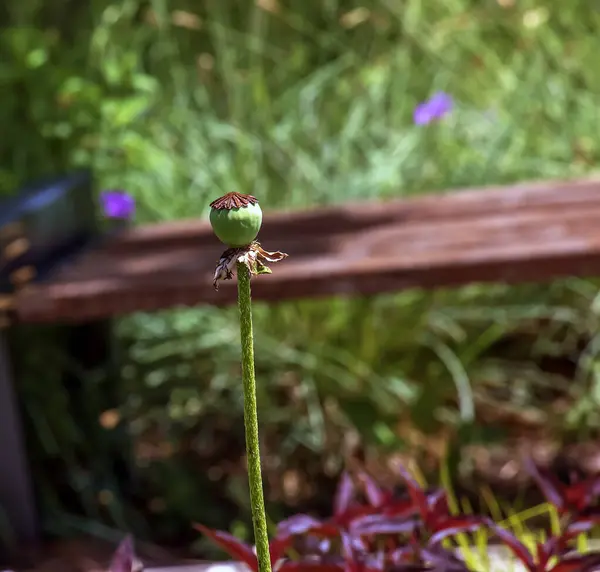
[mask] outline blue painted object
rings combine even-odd
[[[14,289],[9,279],[11,272],[25,266],[33,266],[36,271],[36,280],[43,279],[59,264],[93,242],[98,236],[97,213],[92,188],[92,179],[89,172],[83,171],[66,176],[43,181],[23,188],[17,195],[0,203],[0,293],[10,293]],[[16,258],[8,260],[2,257],[2,253],[8,244],[17,238],[25,238],[29,244],[28,250]],[[19,229],[16,233],[12,230],[18,225]]]

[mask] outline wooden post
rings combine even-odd
[[[37,539],[39,532],[38,517],[35,504],[33,488],[28,467],[24,436],[21,422],[20,409],[14,389],[12,374],[12,367],[9,357],[6,329],[0,329],[0,508],[3,512],[17,540],[31,542]]]

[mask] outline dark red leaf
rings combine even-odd
[[[465,515],[463,516],[449,517],[437,523],[436,527],[430,539],[430,544],[434,545],[439,543],[447,537],[456,535],[462,533],[472,532],[484,526],[492,524],[488,519],[474,515]]]
[[[403,546],[393,550],[390,555],[390,561],[394,564],[398,564],[413,561],[415,554],[414,549],[410,546]]]
[[[581,534],[588,532],[596,525],[600,523],[600,514],[597,515],[579,516],[567,524],[560,538],[560,546],[563,546]]]
[[[334,511],[334,517],[338,517],[346,513],[349,509],[355,494],[355,488],[351,477],[348,472],[343,472],[339,481],[334,500],[333,513]]]
[[[364,490],[365,495],[370,505],[374,507],[381,507],[392,498],[391,492],[385,491],[365,472],[361,472],[358,476],[360,482]]]
[[[109,568],[109,572],[138,572],[144,569],[141,562],[137,557],[134,550],[133,538],[128,534],[119,545],[112,558],[111,563]]]
[[[545,566],[553,556],[562,556],[568,549],[569,542],[573,539],[569,535],[565,534],[558,536],[552,536],[543,543],[537,545],[538,557],[538,562],[542,562]]]
[[[433,570],[429,565],[421,563],[415,563],[416,553],[413,547],[402,547],[395,550],[390,557],[391,566],[386,567],[386,572],[425,572]]]
[[[598,478],[593,478],[580,481],[572,484],[564,488],[563,495],[564,496],[566,505],[574,511],[583,511],[589,507],[589,505],[593,503],[596,496],[598,496]]]
[[[408,470],[402,465],[398,463],[397,470],[400,475],[407,485],[409,489],[418,490],[425,496],[425,492],[422,488],[417,482]]]
[[[350,535],[342,531],[341,535],[343,556],[345,563],[345,572],[362,572],[362,567],[361,563],[357,557],[355,546]]]
[[[584,528],[580,532],[585,532],[595,525],[600,524],[600,507],[594,508],[583,511],[572,520],[568,527],[569,531],[571,528],[575,529]]]
[[[594,507],[587,508],[579,513],[577,517],[578,518],[588,519],[597,523],[600,523],[600,506],[592,506]]]
[[[537,559],[537,565],[538,569],[545,570],[551,557],[554,555],[561,540],[557,539],[558,541],[553,543],[552,538],[547,541],[543,543],[536,543]]]
[[[524,457],[524,464],[527,471],[534,480],[542,492],[547,501],[561,512],[566,509],[566,499],[564,498],[562,490],[563,486],[554,476],[547,472],[540,470],[533,460],[529,457]]]
[[[258,562],[253,550],[249,545],[230,534],[224,531],[214,530],[197,523],[194,526],[194,528],[208,537],[216,544],[236,560],[244,563],[254,572],[258,572]]]
[[[435,489],[435,490],[428,492],[426,496],[429,509],[434,512],[439,514],[448,515],[449,511],[446,492],[442,489]]]
[[[576,517],[566,525],[561,536],[549,538],[545,543],[550,545],[549,550],[552,550],[552,555],[559,555],[568,550],[573,540],[577,538],[580,534],[589,532],[592,528],[600,523],[600,508],[594,508],[586,511],[582,514]]]
[[[342,546],[342,552],[345,563],[345,572],[383,572],[385,563],[383,554],[373,555],[366,552],[366,547],[361,540],[345,532],[341,532]]]
[[[390,501],[387,505],[383,507],[383,514],[390,516],[401,517],[406,517],[412,516],[418,513],[418,507],[416,507],[411,498],[405,498],[401,499],[395,499]]]
[[[397,469],[400,475],[405,482],[410,496],[422,519],[427,526],[430,522],[430,516],[426,493],[425,492],[411,475],[402,465],[398,465]]]
[[[497,525],[492,526],[494,533],[498,536],[502,543],[506,545],[513,553],[517,559],[525,565],[529,572],[536,572],[536,565],[533,557],[525,545],[518,540],[513,534]]]
[[[448,520],[451,516],[448,505],[447,498],[444,490],[435,490],[426,494],[428,515],[426,521],[426,525],[431,531],[439,529],[439,523]]]
[[[356,535],[352,534],[347,534],[350,540],[350,544],[355,554],[356,553],[368,553],[372,547],[370,547],[368,543],[364,541],[364,539]]]
[[[280,538],[299,535],[310,534],[331,538],[339,536],[339,528],[334,522],[322,521],[308,515],[302,514],[297,514],[279,523],[277,530],[277,537]]]
[[[404,518],[392,517],[381,515],[369,515],[354,521],[350,529],[353,535],[361,536],[378,535],[392,535],[412,533],[418,524],[415,520],[408,520]]]
[[[352,504],[344,513],[337,514],[333,519],[334,523],[343,528],[348,527],[354,520],[370,514],[375,514],[377,511],[371,505]]]
[[[277,526],[277,536],[287,536],[301,534],[309,529],[320,525],[321,521],[309,515],[303,514],[297,514],[281,521]]]
[[[552,536],[543,543],[542,547],[546,562],[553,556],[562,556],[567,552],[572,551],[572,543],[579,535],[590,531],[600,520],[595,518],[578,517],[566,525],[562,533],[557,536]]]
[[[561,513],[565,513],[566,511],[579,512],[586,510],[598,495],[600,495],[600,477],[593,477],[567,485],[562,483],[553,475],[548,471],[538,468],[530,458],[526,458],[525,462],[528,471],[534,479],[542,491],[548,502],[554,505]]]
[[[272,566],[282,558],[284,557],[287,551],[292,545],[292,537],[288,536],[289,537],[277,538],[270,541],[269,546],[270,558]]]
[[[439,546],[423,549],[422,554],[428,562],[434,565],[434,570],[443,570],[443,572],[471,572],[463,560],[461,559],[455,554]]]

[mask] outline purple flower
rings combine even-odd
[[[112,219],[128,219],[133,216],[135,209],[135,199],[124,191],[118,190],[108,190],[102,192],[100,195],[101,206],[105,216]]]
[[[418,125],[425,125],[435,120],[441,119],[447,114],[451,112],[453,108],[453,100],[451,96],[443,92],[438,92],[429,99],[417,105],[414,111],[414,122]]]

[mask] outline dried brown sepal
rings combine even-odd
[[[229,210],[246,207],[251,204],[253,205],[258,203],[258,200],[254,196],[235,192],[230,192],[210,203],[210,207],[217,210]]]
[[[271,270],[266,263],[275,263],[287,258],[288,254],[277,251],[273,252],[265,251],[258,242],[254,242],[247,247],[241,248],[231,248],[226,250],[218,261],[214,276],[213,283],[215,290],[218,290],[218,283],[222,280],[232,280],[237,263],[242,263],[246,265],[253,277],[262,274],[270,274]]]

